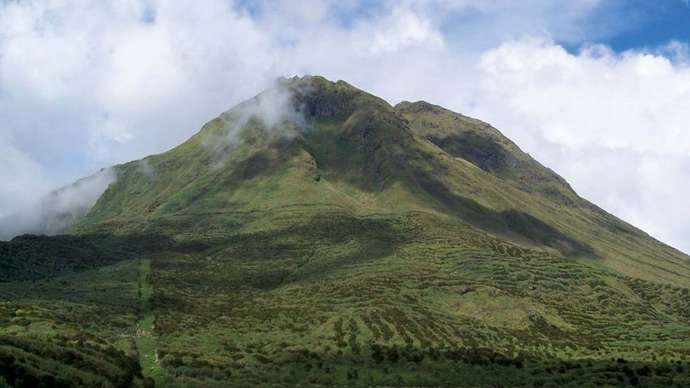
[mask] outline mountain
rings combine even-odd
[[[117,176],[84,217],[70,227],[70,235],[50,237],[23,236],[0,245],[0,267],[13,275],[0,278],[1,308],[7,311],[0,320],[0,373],[9,384],[21,386],[44,379],[65,385],[160,386],[409,385],[459,386],[644,385],[690,384],[690,258],[579,197],[564,179],[535,160],[490,125],[425,102],[403,102],[394,106],[345,82],[312,76],[279,80],[274,87],[212,119],[192,138],[170,151],[111,168]]]
[[[362,216],[381,213],[397,214],[414,210],[462,221],[504,239],[528,246],[550,247],[568,256],[579,255],[599,259],[603,264],[629,276],[690,285],[690,269],[687,256],[655,241],[642,232],[610,215],[579,197],[562,178],[542,166],[491,126],[424,102],[399,104],[395,107],[344,82],[332,83],[317,77],[284,81],[280,86],[293,98],[283,120],[272,125],[300,125],[289,121],[294,114],[303,115],[305,130],[268,127],[260,120],[247,120],[247,112],[261,114],[262,105],[281,105],[280,98],[268,92],[206,124],[200,133],[172,151],[145,159],[145,170],[140,161],[118,167],[118,180],[99,201],[91,213],[75,230],[83,233],[96,231],[126,233],[154,230],[184,238],[181,234],[188,234],[195,239],[217,226],[225,236],[228,222],[246,228],[253,223],[297,212],[302,216],[327,212]],[[239,142],[223,131],[235,126]],[[203,213],[204,225],[195,224]],[[194,227],[180,227],[183,220]],[[250,221],[239,214],[252,214]],[[270,228],[281,225],[271,221]]]

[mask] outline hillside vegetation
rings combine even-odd
[[[0,267],[12,271],[1,277],[0,374],[10,386],[35,386],[33,379],[76,386],[206,386],[568,386],[687,386],[690,382],[690,258],[579,197],[563,179],[531,158],[490,125],[424,102],[402,102],[395,107],[344,82],[306,77],[283,80],[271,89],[208,122],[193,138],[168,152],[115,167],[117,178],[67,237],[21,237],[0,245]]]

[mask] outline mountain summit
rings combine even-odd
[[[392,105],[345,82],[308,76],[278,80],[272,88],[207,122],[197,134],[171,151],[113,167],[116,177],[85,216],[70,228],[70,236],[18,238],[0,246],[0,263],[33,285],[0,277],[0,290],[9,302],[0,306],[29,321],[26,331],[9,331],[14,323],[4,322],[5,346],[0,341],[0,371],[11,382],[42,373],[64,380],[65,369],[91,383],[179,386],[334,385],[415,385],[454,386],[586,384],[596,385],[689,383],[690,258],[579,197],[564,179],[529,156],[491,125],[423,101]],[[68,351],[89,355],[79,367],[60,354]],[[94,355],[104,353],[109,375],[100,375]],[[64,295],[59,305],[48,304],[56,288]],[[25,368],[21,376],[2,367]]]

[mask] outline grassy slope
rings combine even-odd
[[[578,196],[562,178],[533,159],[498,131],[487,124],[424,102],[411,103],[405,102],[395,107],[409,121],[409,125],[416,134],[425,138],[453,156],[473,161],[485,171],[500,178],[506,201],[514,201],[510,206],[523,208],[538,218],[556,227],[564,233],[590,245],[606,266],[630,276],[682,285],[690,286],[690,259],[686,255],[651,238],[647,234],[620,220]],[[465,188],[462,194],[471,196]]]
[[[0,374],[7,382],[20,387],[106,386],[115,387],[143,386],[134,340],[134,328],[137,318],[137,269],[129,260],[99,268],[66,274],[34,281],[0,283]]]
[[[639,381],[645,385],[686,384],[689,358],[687,289],[670,287],[622,276],[537,250],[527,250],[496,239],[462,223],[450,222],[430,228],[438,220],[426,213],[411,213],[397,217],[321,217],[283,231],[238,235],[199,255],[161,257],[153,262],[154,284],[158,296],[157,317],[162,368],[170,380],[183,384],[204,381],[222,386],[227,379],[237,385],[311,383],[315,384],[462,385],[501,383],[510,386],[535,383],[584,385]],[[634,372],[627,372],[617,358],[625,359]]]
[[[84,236],[94,232],[128,236],[133,233],[171,237],[185,246],[158,245],[140,258],[151,260],[152,306],[135,318],[155,330],[155,337],[140,338],[141,358],[157,349],[161,369],[150,375],[167,386],[286,384],[412,385],[419,384],[448,385],[565,385],[638,383],[648,385],[687,384],[690,328],[687,258],[580,200],[561,179],[532,160],[486,125],[426,106],[391,106],[346,84],[314,78],[306,94],[299,81],[287,83],[311,125],[298,136],[283,136],[250,119],[234,144],[222,140],[237,118],[236,110],[210,122],[192,139],[167,153],[119,166],[118,178],[74,231]],[[479,140],[476,136],[489,137],[508,152]],[[141,268],[136,257],[108,269],[123,265]],[[22,291],[26,284],[15,283],[6,286]],[[71,275],[91,280],[89,271]],[[15,304],[21,291],[6,298]],[[107,324],[100,335],[110,339]],[[118,304],[126,300],[108,294]],[[129,280],[138,284],[139,272]],[[137,330],[135,319],[127,330]]]

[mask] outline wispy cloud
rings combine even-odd
[[[104,169],[93,175],[82,179],[72,184],[50,192],[46,195],[27,202],[17,208],[10,214],[0,216],[0,239],[8,239],[17,235],[26,233],[51,235],[63,233],[90,210],[109,185],[116,180],[116,172],[114,168]]]

